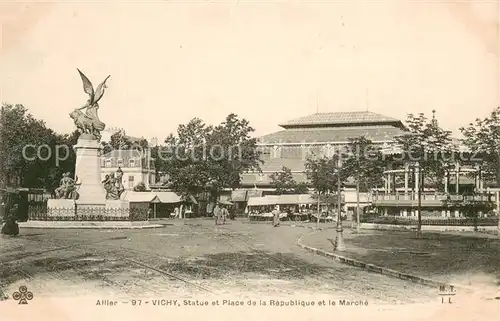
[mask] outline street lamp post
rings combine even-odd
[[[418,218],[417,216],[418,221],[417,230],[417,238],[420,238],[421,234],[422,226],[421,205],[422,201],[422,193],[424,181],[423,177],[423,173],[421,169],[420,164],[416,163],[416,170],[418,174],[418,175],[417,179],[419,183],[418,184],[417,195],[418,199],[417,208],[417,212]]]
[[[346,249],[345,247],[343,235],[343,231],[341,213],[341,202],[342,204],[341,197],[341,179],[340,175],[341,165],[341,159],[340,154],[338,159],[337,178],[337,197],[338,213],[337,218],[336,235],[335,250],[339,251],[343,251]]]

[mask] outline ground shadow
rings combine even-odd
[[[285,280],[298,279],[303,279],[308,276],[317,276],[328,271],[330,267],[325,267],[313,264],[287,253],[275,253],[255,250],[250,252],[231,252],[205,255],[194,259],[187,257],[179,258],[173,262],[156,258],[141,258],[139,261],[169,273],[189,279],[224,279],[230,277],[242,278],[251,273],[253,278],[257,275],[262,277]],[[11,260],[0,267],[0,285],[3,287],[25,278],[27,272],[32,278],[38,274],[47,273],[57,275],[63,272],[71,271],[86,280],[104,280],[122,271],[139,268],[144,269],[118,257],[115,259],[111,257],[102,258],[89,253],[61,258],[55,254],[41,258],[34,258],[24,261]],[[132,274],[131,277],[141,277],[143,276]]]
[[[106,276],[111,275],[120,269],[124,269],[129,265],[124,262],[114,262],[111,264],[108,263],[104,266],[105,259],[97,259],[90,253],[79,255],[75,255],[70,257],[62,258],[53,256],[30,260],[25,262],[20,262],[11,260],[0,267],[0,286],[5,287],[11,284],[29,277],[34,277],[39,274],[46,273],[56,274],[68,271],[73,271],[84,279],[93,280],[103,280]]]
[[[231,276],[241,276],[242,274],[249,273],[257,274],[266,277],[271,277],[277,279],[302,279],[311,275],[317,275],[327,271],[328,268],[313,264],[296,257],[292,254],[274,253],[263,251],[253,251],[249,252],[231,252],[212,254],[203,256],[194,260],[184,259],[174,263],[162,264],[161,269],[168,270],[172,272],[186,275],[190,277],[205,279],[212,278],[223,278]]]
[[[359,235],[348,242],[363,251],[349,250],[349,256],[367,262],[404,272],[429,277],[440,277],[445,278],[452,275],[482,273],[493,277],[496,281],[500,283],[500,240],[485,238],[480,238],[434,233],[423,233],[420,239],[415,238],[415,233],[410,232],[388,231],[380,235]]]

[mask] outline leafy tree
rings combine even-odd
[[[428,181],[437,187],[440,187],[447,170],[453,160],[452,156],[456,148],[452,145],[451,132],[440,128],[436,119],[428,120],[422,112],[417,116],[409,114],[406,121],[408,130],[405,134],[395,137],[396,145],[400,150],[400,159],[405,163],[412,165],[418,164],[420,173],[419,178],[420,182],[418,191],[420,205],[420,194],[423,189],[424,182]],[[421,236],[421,213],[419,204],[418,217],[417,237]]]
[[[489,116],[483,119],[477,118],[474,123],[470,123],[465,127],[461,127],[460,130],[464,137],[462,141],[470,150],[474,155],[481,159],[483,165],[485,170],[494,173],[495,180],[497,185],[500,185],[500,107],[498,107],[492,111]]]
[[[249,136],[254,130],[245,119],[238,119],[237,115],[233,114],[229,114],[221,124],[213,128],[207,138],[207,146],[210,147],[210,156],[207,163],[208,167],[208,172],[211,179],[210,188],[210,192],[213,198],[217,198],[223,188],[229,188],[234,189],[240,187],[241,177],[241,173],[254,170],[260,170],[260,165],[262,162],[260,158],[260,152],[257,148],[257,139]]]
[[[294,189],[294,194],[306,194],[310,191],[309,190],[307,183],[303,182],[300,182],[299,184],[298,182]]]
[[[290,169],[284,166],[281,170],[270,175],[271,183],[274,187],[278,195],[287,194],[300,194],[307,193],[308,189],[306,183],[297,183],[293,177],[292,173]]]
[[[407,115],[406,126],[408,130],[405,134],[395,137],[395,146],[400,149],[400,154],[397,158],[405,163],[414,165],[418,163],[419,167],[425,175],[427,180],[437,187],[441,185],[447,169],[453,160],[451,156],[456,148],[452,143],[451,132],[443,129],[439,126],[437,121],[434,117],[431,121],[425,117],[421,112],[417,117],[412,114]]]
[[[157,168],[168,175],[169,179],[167,183],[169,187],[180,195],[187,197],[190,195],[197,195],[205,190],[210,180],[204,160],[204,153],[203,146],[206,146],[206,140],[211,128],[205,125],[201,119],[194,118],[187,124],[178,126],[177,135],[171,134],[165,139],[165,145],[159,147],[156,151],[159,160]]]
[[[320,203],[323,198],[329,199],[327,195],[335,192],[339,198],[340,194],[338,190],[338,176],[340,172],[340,181],[342,185],[347,179],[349,175],[348,171],[343,171],[341,166],[339,168],[339,155],[335,155],[329,158],[326,157],[314,159],[314,158],[307,159],[305,166],[306,170],[306,174],[311,186],[316,192],[316,198],[318,199],[318,203]],[[319,204],[318,205],[318,222],[319,220]],[[340,219],[340,212],[339,217]]]
[[[334,191],[337,187],[336,172],[338,168],[337,164],[337,160],[334,158],[328,158],[324,158],[314,159],[311,158],[306,160],[305,166],[306,170],[305,172],[307,177],[315,191],[319,194],[325,194],[330,191]]]
[[[134,186],[133,190],[136,192],[145,192],[147,190],[146,187],[146,186],[144,182],[139,182],[138,184]]]
[[[348,148],[349,152],[348,157],[343,164],[343,170],[355,179],[356,185],[357,209],[356,213],[357,219],[357,230],[359,233],[360,225],[360,204],[359,200],[361,191],[366,192],[381,184],[384,170],[385,168],[385,161],[379,147],[375,146],[372,141],[364,137],[350,138],[349,141]]]
[[[169,165],[168,164],[165,160],[162,153],[166,148],[164,145],[157,145],[159,146],[155,146],[150,149],[151,153],[151,158],[155,160],[155,174],[157,183],[160,179],[162,174],[163,174],[161,171],[162,169],[167,167]]]
[[[256,146],[257,140],[249,136],[254,130],[245,119],[239,120],[236,114],[231,114],[226,117],[225,121],[215,127],[206,125],[201,119],[193,118],[188,124],[178,126],[177,135],[172,134],[165,140],[165,144],[158,153],[161,160],[160,170],[169,176],[169,186],[182,196],[195,195],[205,191],[210,193],[212,200],[216,200],[223,189],[228,188],[233,189],[239,187],[241,174],[246,171],[255,170],[260,170],[260,154]]]
[[[1,170],[0,177],[0,185],[18,187],[16,186],[52,189],[56,187],[63,172],[74,172],[75,156],[72,147],[76,141],[78,133],[74,132],[70,135],[61,135],[46,127],[44,122],[34,118],[25,107],[19,104],[15,105],[3,104],[0,113],[0,166]]]
[[[132,149],[143,150],[148,148],[148,144],[147,140],[143,139],[139,141],[132,141],[123,131],[119,131],[110,136],[110,142],[101,142],[103,149],[104,154],[108,153],[114,150],[128,150]]]

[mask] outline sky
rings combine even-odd
[[[279,130],[278,123],[318,112],[355,111],[367,110],[403,120],[407,114],[423,112],[429,116],[434,108],[442,127],[458,133],[458,128],[480,117],[484,117],[500,103],[499,62],[499,1],[412,1],[404,0],[364,1],[140,1],[77,1],[30,3],[0,2],[0,100],[5,103],[22,103],[37,118],[42,119],[57,132],[71,132],[75,127],[68,115],[73,109],[82,106],[87,98],[76,68],[81,69],[96,86],[109,74],[108,89],[100,102],[99,117],[109,127],[122,127],[131,136],[157,137],[161,140],[196,116],[211,124],[219,123],[231,112],[249,120],[259,136]]]

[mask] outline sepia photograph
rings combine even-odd
[[[500,0],[310,0],[169,0],[4,1],[0,5],[0,321],[27,320],[208,320],[500,320]]]

